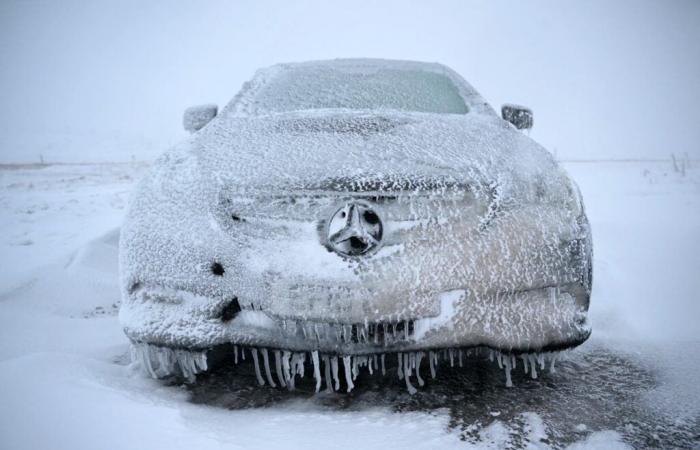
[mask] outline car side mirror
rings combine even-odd
[[[504,104],[501,110],[502,118],[515,126],[518,130],[527,129],[531,129],[533,126],[533,112],[529,108],[522,106],[511,104]]]
[[[187,108],[183,115],[183,125],[185,130],[191,133],[198,131],[211,121],[218,113],[218,107],[214,104],[205,104]]]

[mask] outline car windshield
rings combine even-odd
[[[437,72],[413,69],[349,67],[316,66],[312,67],[299,66],[286,68],[276,74],[263,85],[255,95],[254,103],[258,112],[282,112],[315,109],[387,109],[422,112],[439,113],[464,114],[468,112],[468,108],[455,83],[447,76]]]

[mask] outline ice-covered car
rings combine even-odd
[[[422,385],[421,362],[433,373],[439,357],[460,363],[470,349],[490,349],[505,370],[508,382],[517,359],[534,374],[548,353],[582,344],[590,334],[587,316],[591,287],[591,236],[579,191],[551,154],[518,129],[532,127],[532,113],[524,107],[504,106],[501,118],[458,74],[441,64],[363,59],[351,59],[278,65],[259,71],[220,113],[211,105],[187,109],[184,122],[192,137],[161,155],[133,194],[120,239],[122,300],[120,320],[132,345],[132,356],[153,376],[179,374],[191,379],[214,359],[252,357],[260,384],[291,386],[307,364],[316,378],[317,388],[339,389],[341,379],[350,390],[359,370],[384,370],[385,355],[398,355],[398,371],[412,391],[412,378]]]

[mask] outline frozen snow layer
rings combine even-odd
[[[133,340],[177,347],[200,348],[226,341],[279,348],[288,337],[274,337],[276,329],[241,330],[237,319],[222,325],[214,314],[235,297],[244,310],[249,306],[277,320],[346,324],[391,323],[439,316],[439,294],[454,290],[465,291],[445,330],[434,330],[434,339],[415,340],[415,348],[487,345],[508,350],[530,351],[576,345],[586,339],[590,331],[585,320],[590,288],[591,241],[588,224],[577,189],[546,150],[493,114],[477,110],[464,115],[340,109],[246,116],[223,113],[198,133],[159,158],[136,189],[122,229],[120,263],[124,300],[122,318],[126,332]],[[339,210],[361,201],[375,212],[376,222],[383,224],[382,237],[371,238],[377,250],[352,259],[331,251],[332,219]],[[322,346],[289,343],[290,349],[331,351]],[[178,293],[163,301],[148,293],[164,289]],[[543,293],[549,287],[563,288],[553,293]]]

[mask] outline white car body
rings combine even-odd
[[[278,358],[311,352],[314,358],[365,358],[378,354],[486,347],[507,355],[558,350],[578,345],[590,335],[587,315],[591,286],[591,235],[578,189],[545,149],[497,115],[470,85],[442,64],[356,59],[278,65],[258,72],[225,109],[194,135],[159,158],[135,191],[121,234],[120,262],[123,291],[120,320],[128,337],[136,344],[136,355],[158,376],[178,371],[191,376],[207,367],[203,356],[214,349],[251,348],[254,352],[272,350]]]

